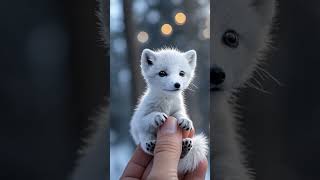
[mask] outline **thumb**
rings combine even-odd
[[[168,117],[164,124],[159,130],[157,134],[157,138],[156,145],[154,152],[154,158],[152,171],[149,173],[155,175],[152,173],[160,174],[163,176],[164,174],[168,175],[172,177],[177,176],[177,170],[178,164],[180,157],[181,151],[182,135],[182,131],[177,125],[177,120],[173,117]],[[154,171],[156,172],[151,172]]]

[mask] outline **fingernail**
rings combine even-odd
[[[165,122],[165,123],[160,129],[160,133],[163,134],[173,134],[177,132],[177,120],[175,118],[169,117]]]

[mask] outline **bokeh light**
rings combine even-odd
[[[149,37],[148,33],[143,31],[142,31],[138,33],[137,38],[139,42],[144,43],[148,41]]]
[[[175,21],[177,25],[181,25],[185,24],[185,23],[187,19],[186,15],[184,13],[180,12],[178,12],[175,16]]]
[[[172,33],[173,29],[171,25],[169,24],[163,24],[161,27],[161,31],[164,36],[170,36]]]

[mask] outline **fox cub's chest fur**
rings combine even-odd
[[[168,115],[171,116],[172,116],[179,111],[182,106],[184,106],[182,95],[178,95],[176,96],[155,97],[152,97],[148,96],[142,101],[146,104],[143,105],[148,107],[150,108],[146,109],[145,114],[146,115],[154,111],[163,112]]]
[[[145,93],[142,97],[132,117],[130,124],[130,131],[135,143],[140,145],[145,152],[152,155],[156,144],[156,132],[159,127],[164,124],[169,115],[176,118],[179,126],[184,130],[189,131],[193,129],[193,124],[186,112],[183,97],[183,91],[187,89],[193,78],[196,65],[197,57],[196,53],[193,49],[184,53],[174,49],[163,49],[159,51],[154,51],[146,49],[142,52],[141,59],[141,66],[142,74],[147,84],[147,89]],[[195,169],[200,161],[206,158],[207,150],[208,148],[206,138],[202,135],[197,135],[192,138],[186,138],[182,140],[182,148],[181,159],[177,170],[181,172],[191,171]]]

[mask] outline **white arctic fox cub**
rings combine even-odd
[[[179,126],[185,130],[190,130],[194,128],[192,122],[186,112],[183,96],[183,91],[188,87],[194,76],[197,58],[196,51],[192,50],[185,52],[184,53],[174,49],[164,49],[157,51],[153,51],[149,49],[145,49],[142,53],[141,58],[141,68],[143,76],[147,84],[147,89],[136,109],[131,120],[131,127],[130,131],[136,144],[140,144],[143,150],[152,156],[156,142],[156,134],[157,130],[166,120],[168,116],[172,116],[176,118]],[[181,157],[178,167],[179,172],[193,171],[200,161],[206,158],[208,148],[206,138],[202,135],[196,135],[192,138],[183,139],[183,143]]]
[[[234,107],[236,98],[234,95],[239,87],[246,85],[253,85],[248,81],[252,76],[253,72],[261,70],[259,63],[263,56],[269,41],[269,33],[275,10],[275,4],[274,0],[217,0],[213,2],[213,24],[212,53],[211,82],[212,87],[211,104],[212,109],[211,114],[213,131],[212,141],[213,147],[211,153],[213,157],[212,166],[213,164],[213,175],[215,180],[246,180],[253,179],[253,174],[247,167],[245,158],[237,130],[236,114]]]

